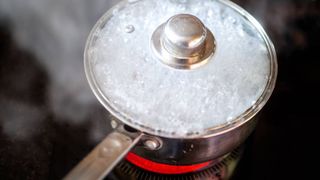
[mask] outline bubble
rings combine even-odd
[[[131,33],[135,31],[135,27],[132,25],[127,25],[125,28],[125,32],[127,33]]]
[[[114,8],[112,12],[113,15],[115,15],[119,12],[119,8]]]

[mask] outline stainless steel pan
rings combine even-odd
[[[277,74],[277,61],[274,46],[261,26],[253,17],[241,8],[230,1],[220,0],[219,2],[224,4],[230,7],[243,16],[254,26],[265,42],[268,50],[270,62],[270,75],[265,90],[253,106],[234,119],[231,123],[227,123],[213,128],[209,128],[205,131],[198,134],[191,134],[184,136],[156,132],[149,128],[123,118],[119,112],[111,106],[109,101],[103,94],[92,72],[92,62],[87,52],[97,39],[96,34],[97,30],[103,28],[108,20],[113,14],[114,9],[109,10],[97,23],[89,36],[86,47],[85,56],[85,70],[90,85],[95,95],[108,111],[114,115],[115,119],[112,124],[115,128],[113,132],[106,137],[102,142],[65,177],[65,179],[101,179],[112,170],[115,165],[130,151],[135,153],[140,156],[160,163],[185,165],[204,162],[210,160],[223,156],[238,146],[247,138],[254,128],[257,121],[255,116],[267,102],[274,88]],[[194,59],[191,61],[180,61],[175,58],[171,58],[172,61],[164,63],[174,66],[182,62],[185,66],[177,68],[190,68],[188,62],[192,64]],[[118,9],[127,5],[128,1],[122,1],[117,7]],[[198,63],[199,58],[194,61]]]

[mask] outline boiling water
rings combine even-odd
[[[265,89],[270,71],[270,62],[266,45],[255,28],[233,10],[218,2],[210,0],[203,1],[193,0],[189,1],[153,0],[143,0],[139,1],[131,1],[131,4],[123,8],[114,9],[110,18],[103,27],[93,32],[96,40],[87,51],[93,73],[100,90],[104,97],[109,101],[110,105],[124,121],[130,121],[144,126],[157,132],[163,131],[183,136],[189,133],[202,133],[205,129],[231,122],[254,104]],[[215,54],[207,64],[194,70],[176,70],[161,63],[154,55],[150,47],[150,41],[153,31],[172,16],[180,13],[187,13],[197,16],[212,32],[216,38],[217,46]]]

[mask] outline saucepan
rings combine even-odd
[[[276,54],[273,44],[260,24],[248,13],[240,7],[230,1],[220,0],[189,1],[155,0],[142,0],[138,1],[123,1],[107,12],[95,25],[88,38],[84,55],[85,71],[91,88],[100,102],[115,117],[111,124],[115,129],[98,145],[67,175],[64,179],[101,179],[109,173],[119,161],[123,159],[129,151],[149,160],[165,164],[186,165],[200,163],[216,159],[228,153],[243,143],[253,130],[257,121],[256,115],[266,103],[270,97],[275,85],[277,73],[277,65]]]

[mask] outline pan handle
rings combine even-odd
[[[66,180],[99,180],[104,178],[114,167],[129,151],[131,148],[137,144],[143,135],[144,134],[140,132],[134,133],[134,135],[124,132],[125,130],[119,128],[115,130],[110,134],[98,145],[64,178]]]

